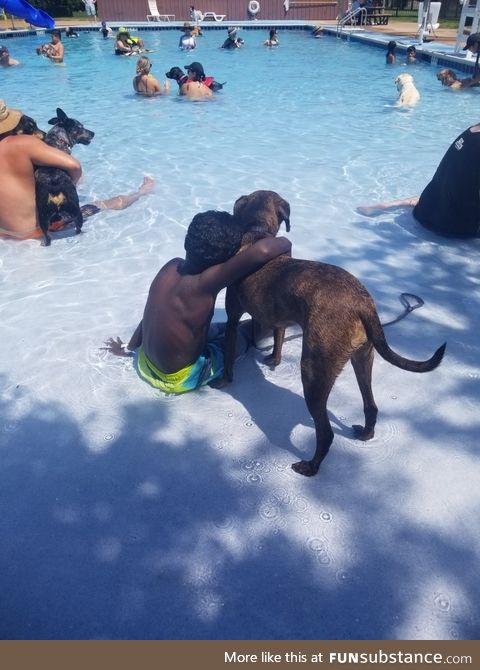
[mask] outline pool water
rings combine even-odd
[[[23,108],[45,128],[57,105],[97,133],[93,145],[74,149],[84,168],[85,178],[79,190],[84,198],[104,197],[134,186],[146,171],[158,179],[157,192],[147,203],[154,210],[166,241],[180,235],[193,214],[201,208],[230,208],[237,196],[257,188],[274,188],[298,207],[293,226],[311,228],[313,216],[317,230],[341,222],[346,210],[365,200],[414,194],[430,175],[453,137],[475,120],[476,91],[460,95],[442,89],[431,65],[408,66],[423,99],[416,109],[408,111],[391,108],[397,96],[393,78],[407,68],[400,62],[395,66],[385,66],[383,50],[327,37],[313,40],[308,31],[282,31],[280,49],[263,48],[263,31],[242,31],[246,47],[230,53],[219,48],[225,36],[223,31],[205,31],[195,51],[186,54],[177,48],[180,31],[139,31],[152,52],[153,72],[161,81],[170,67],[200,60],[208,74],[227,85],[212,101],[192,103],[178,97],[174,81],[169,98],[143,99],[133,93],[132,87],[136,58],[113,57],[113,40],[103,40],[98,33],[82,33],[78,39],[65,39],[65,66],[55,66],[33,52],[45,37],[19,39],[9,42],[13,54],[23,65],[5,72],[1,94],[10,105]],[[307,247],[301,252],[316,255],[315,241],[309,234]]]
[[[1,97],[11,106],[23,109],[45,129],[58,106],[96,132],[92,145],[74,148],[85,172],[78,189],[83,203],[135,190],[146,173],[157,179],[155,192],[122,212],[103,212],[85,223],[83,235],[55,239],[47,249],[38,241],[0,241],[2,356],[0,362],[0,528],[3,537],[1,637],[380,639],[448,639],[473,637],[479,629],[475,545],[478,502],[479,242],[444,241],[421,229],[406,215],[390,214],[369,221],[354,212],[358,205],[415,195],[425,186],[453,138],[478,120],[478,90],[455,93],[441,88],[430,65],[409,66],[422,100],[412,111],[392,107],[398,95],[393,81],[406,65],[385,66],[385,50],[329,37],[314,40],[307,31],[279,31],[280,48],[261,46],[269,31],[241,31],[246,47],[231,53],[220,49],[227,31],[206,31],[194,53],[178,51],[179,31],[139,31],[150,49],[155,76],[198,59],[225,88],[209,101],[191,102],[177,97],[174,82],[170,96],[144,100],[131,90],[136,58],[114,57],[112,42],[93,32],[65,42],[65,66],[57,66],[34,54],[43,37],[8,40],[10,51],[23,65],[2,71]],[[130,359],[116,359],[99,349],[109,336],[129,337],[140,320],[151,279],[168,259],[182,254],[186,227],[199,210],[232,208],[237,197],[257,189],[274,189],[291,203],[293,255],[339,264],[360,277],[375,298],[383,321],[401,312],[398,294],[406,290],[424,297],[426,306],[387,333],[393,348],[410,358],[427,358],[446,339],[449,347],[441,368],[428,375],[407,374],[376,358],[375,393],[382,412],[374,441],[363,444],[352,439],[350,426],[362,420],[360,395],[349,366],[338,381],[328,404],[336,439],[320,474],[309,481],[294,474],[289,464],[314,452],[314,429],[303,400],[299,369],[300,339],[285,344],[283,363],[274,372],[262,366],[260,354],[249,353],[226,392],[207,389],[183,396],[163,396],[137,378]],[[217,318],[224,318],[223,293],[218,300]]]

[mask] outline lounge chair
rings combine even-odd
[[[419,2],[418,7],[418,32],[423,28],[424,32],[430,34],[431,32],[435,36],[435,32],[439,27],[440,25],[438,20],[442,2],[431,2],[428,9],[428,17],[424,17],[424,2]]]
[[[149,14],[146,15],[147,21],[168,21],[175,20],[175,15],[171,14],[160,14],[155,0],[148,0]]]
[[[214,12],[204,12],[203,15],[203,20],[210,19],[214,20],[216,22],[220,22],[226,19],[226,15],[221,15]]]

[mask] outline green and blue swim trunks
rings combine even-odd
[[[197,389],[207,384],[213,380],[223,375],[224,365],[224,353],[222,347],[213,342],[209,342],[205,352],[193,363],[174,373],[165,373],[160,370],[149,360],[142,347],[138,350],[137,361],[137,368],[140,376],[152,386],[166,393],[177,394],[183,393]]]

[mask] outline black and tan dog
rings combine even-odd
[[[45,132],[39,129],[34,119],[24,114],[21,117],[19,122],[16,127],[9,132],[8,133],[4,133],[4,137],[11,135],[32,135],[44,140],[46,136]]]
[[[394,352],[387,344],[374,302],[364,286],[350,273],[334,265],[280,256],[227,290],[226,307],[228,319],[225,337],[225,381],[232,381],[237,324],[243,313],[247,312],[263,326],[274,329],[274,349],[267,361],[274,365],[279,365],[286,326],[295,323],[300,325],[303,331],[301,370],[305,401],[315,423],[316,433],[316,451],[311,461],[304,460],[291,465],[296,472],[308,476],[316,474],[334,439],[327,413],[327,400],[336,379],[346,363],[351,360],[363,400],[365,419],[365,426],[353,425],[354,434],[357,439],[368,440],[373,437],[378,412],[371,388],[371,378],[374,349],[386,360],[399,368],[415,372],[427,372],[437,367],[442,359],[446,344],[442,345],[429,360],[420,362],[407,359]],[[290,208],[288,203],[273,191],[257,191],[237,200],[234,206],[234,215],[245,230],[243,245],[248,245],[266,234],[276,235],[283,220],[290,230]]]
[[[49,227],[58,222],[66,222],[71,223],[75,226],[76,234],[80,233],[83,223],[83,216],[80,208],[77,190],[68,173],[62,169],[50,167],[40,167],[35,170],[36,198],[39,225],[45,237],[45,246],[50,245]],[[87,129],[78,121],[67,116],[61,109],[57,107],[57,116],[49,120],[49,124],[54,125],[47,133],[44,141],[49,145],[70,154],[72,147],[76,144],[83,144],[88,145],[94,137],[94,132]]]
[[[172,79],[176,81],[179,87],[180,93],[185,93],[183,88],[189,81],[189,77],[180,67],[176,66],[170,69],[165,75],[168,79]],[[214,92],[218,91],[222,89],[226,82],[220,83],[214,80],[213,77],[206,77],[203,83]]]

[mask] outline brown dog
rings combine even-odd
[[[454,71],[450,69],[445,68],[437,73],[437,79],[441,81],[442,85],[456,90],[464,88],[468,88],[478,86],[480,85],[480,81],[478,77],[471,77],[463,79],[459,79]]]
[[[351,274],[339,267],[323,263],[280,256],[227,290],[226,309],[228,318],[225,337],[225,380],[232,381],[237,325],[243,313],[247,312],[264,327],[274,328],[274,348],[267,360],[274,365],[280,364],[285,327],[293,323],[299,324],[303,331],[301,370],[305,401],[315,423],[316,433],[316,449],[313,459],[291,465],[296,472],[308,476],[316,474],[334,439],[327,413],[327,400],[336,378],[350,358],[353,366],[364,404],[365,426],[353,425],[355,438],[367,441],[373,437],[378,412],[371,389],[371,377],[374,347],[385,360],[400,368],[415,372],[427,372],[437,367],[442,359],[446,344],[442,345],[429,360],[418,362],[401,357],[388,346],[373,300],[363,285]],[[234,206],[234,214],[246,231],[242,243],[246,245],[267,234],[276,235],[282,220],[289,232],[290,205],[276,193],[271,191],[257,191],[237,200]]]

